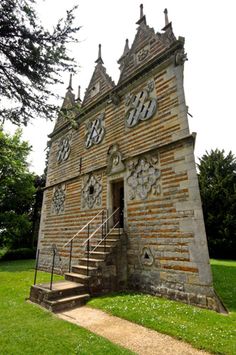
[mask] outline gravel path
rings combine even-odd
[[[108,339],[112,342],[129,349],[137,354],[144,355],[171,355],[197,355],[209,354],[205,352],[195,349],[190,345],[175,339],[171,337],[146,328],[120,318],[109,315],[102,311],[85,306],[57,314],[61,318],[70,322],[74,323]]]

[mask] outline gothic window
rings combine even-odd
[[[126,97],[126,108],[127,106],[125,118],[126,126],[130,128],[136,125],[141,121],[144,121],[149,119],[153,116],[156,111],[157,107],[157,99],[150,95],[151,93],[154,89],[154,83],[153,81],[148,83],[147,87],[138,93],[134,95],[129,93]]]
[[[70,145],[71,139],[71,135],[68,135],[64,137],[59,141],[57,153],[57,159],[58,163],[62,163],[60,162],[67,160],[69,156],[71,149]]]
[[[100,207],[102,202],[101,198],[102,190],[102,184],[100,183],[101,177],[99,176],[90,175],[90,176],[85,177],[84,184],[84,186],[82,190],[82,208],[87,208],[92,209],[90,208]]]
[[[59,214],[63,212],[64,211],[65,193],[65,184],[58,186],[57,187],[53,189],[52,207],[52,212],[56,214]]]
[[[87,127],[87,131],[85,139],[85,144],[86,148],[90,148],[93,145],[99,144],[102,140],[104,136],[105,132],[105,130],[103,126],[103,123],[104,113],[102,113],[93,121],[88,123],[86,129]]]

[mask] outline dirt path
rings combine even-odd
[[[63,312],[58,314],[59,317],[70,322],[74,323],[108,339],[114,343],[129,349],[137,354],[144,355],[197,355],[209,354],[208,353],[194,349],[191,345],[177,340],[171,337],[146,328],[114,316],[109,315],[102,311],[85,306],[83,307]]]

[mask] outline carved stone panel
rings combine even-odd
[[[160,171],[158,168],[158,157],[154,156],[149,157],[143,157],[139,159],[130,160],[127,165],[130,172],[127,179],[127,183],[129,187],[129,199],[139,199],[139,198],[143,200],[147,198],[149,193],[151,193],[155,195],[160,193],[160,184],[159,186]]]
[[[150,247],[145,247],[142,249],[141,258],[141,262],[143,265],[150,266],[153,264],[154,260],[154,258],[151,250]]]
[[[94,120],[89,122],[86,126],[87,131],[85,137],[85,144],[86,148],[90,148],[93,145],[99,144],[102,140],[105,134],[104,122],[103,121],[104,117],[104,113],[102,113]]]
[[[147,45],[137,52],[136,56],[136,60],[137,64],[141,63],[148,55],[150,51],[150,46],[149,44]]]
[[[101,207],[102,203],[102,191],[101,176],[98,176],[90,175],[85,177],[84,182],[84,187],[83,187],[81,196],[82,198],[82,208],[86,208],[89,209],[99,207]]]
[[[52,213],[59,214],[63,212],[64,212],[64,205],[66,194],[66,188],[65,183],[54,188],[53,190],[52,205],[51,209]]]
[[[155,114],[157,107],[157,99],[155,94],[155,90],[154,81],[150,80],[147,85],[143,90],[136,94],[132,94],[130,93],[126,95],[125,102],[126,107],[125,122],[126,126],[130,128],[138,124],[139,122],[148,120]]]
[[[98,94],[100,90],[100,82],[98,82],[91,88],[90,95],[91,98]]]
[[[71,149],[71,144],[72,134],[69,134],[62,138],[61,139],[58,144],[57,156],[57,160],[59,164],[60,163],[63,161],[67,160],[69,156]]]
[[[122,155],[119,150],[119,145],[117,144],[111,145],[108,151],[107,166],[107,172],[109,175],[121,172],[125,170],[125,166],[123,162],[122,161]]]

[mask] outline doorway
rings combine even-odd
[[[112,183],[112,213],[118,208],[120,209],[114,214],[113,219],[114,225],[118,222],[117,228],[118,227],[123,228],[124,224],[124,182],[125,181],[121,180]]]

